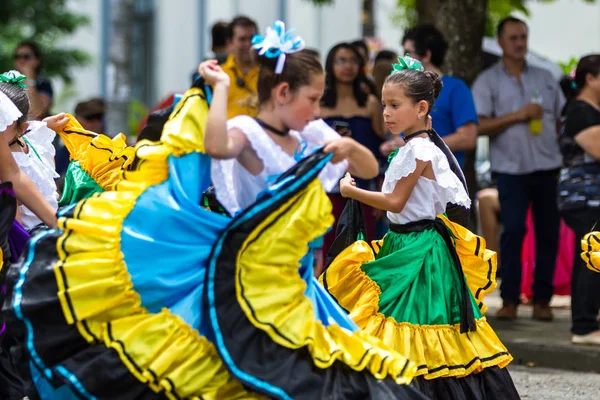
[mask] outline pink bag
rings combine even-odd
[[[575,236],[572,230],[561,220],[559,239],[559,245],[556,268],[554,278],[554,295],[570,295],[571,285],[571,277],[575,248]],[[521,294],[527,299],[531,299],[533,295],[532,287],[535,264],[535,234],[531,209],[531,206],[527,212],[526,221],[526,227],[527,231],[524,240],[522,251],[522,273]]]

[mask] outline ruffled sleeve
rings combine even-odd
[[[321,118],[308,124],[304,130],[300,134],[301,138],[308,143],[308,149],[311,153],[322,146],[329,141],[340,139],[342,137],[324,121]],[[337,185],[342,177],[348,169],[348,162],[344,160],[336,164],[330,163],[319,173],[319,178],[323,187],[326,192],[332,191]]]
[[[471,203],[470,199],[461,182],[458,178],[451,170],[447,159],[438,147],[428,139],[422,138],[416,138],[409,141],[404,147],[400,148],[397,154],[390,164],[385,176],[385,181],[382,189],[384,193],[392,193],[398,181],[406,177],[416,170],[416,159],[426,162],[431,162],[436,180],[437,185],[442,188],[446,197],[448,203],[457,204],[469,208]]]
[[[31,121],[29,124],[29,128],[25,136],[28,141],[34,148],[33,150],[39,155],[42,160],[53,172],[53,177],[58,179],[59,175],[54,171],[55,167],[55,163],[54,158],[56,154],[55,148],[53,143],[56,133],[48,127],[45,122],[37,121]]]

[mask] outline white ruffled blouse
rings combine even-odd
[[[56,211],[58,208],[58,194],[56,184],[54,179],[59,177],[55,170],[54,155],[55,157],[55,149],[53,143],[55,132],[48,128],[45,122],[37,121],[31,121],[29,124],[29,130],[23,137],[27,142],[29,150],[27,154],[23,152],[13,152],[13,157],[21,169],[33,182],[44,197]],[[24,228],[30,230],[43,222],[31,211],[22,204],[19,208],[21,216],[21,220]]]
[[[445,212],[447,203],[452,203],[469,208],[471,203],[469,197],[460,180],[451,170],[447,159],[443,152],[428,138],[414,138],[401,148],[390,164],[386,173],[382,189],[382,193],[392,193],[398,181],[415,171],[417,159],[426,162],[431,162],[435,178],[434,180],[420,176],[403,210],[399,213],[387,212],[388,219],[394,224],[405,224],[427,219],[432,221],[436,216]]]
[[[239,128],[246,135],[253,149],[261,160],[264,167],[263,171],[255,176],[245,169],[236,159],[220,160],[212,160],[211,175],[217,199],[221,204],[231,215],[251,205],[256,199],[259,193],[266,189],[272,181],[297,163],[297,159],[308,156],[318,148],[322,146],[324,142],[340,138],[340,135],[322,120],[313,121],[301,132],[291,131],[300,144],[296,158],[286,153],[281,147],[277,145],[259,124],[251,116],[239,116],[228,120],[227,129]],[[347,161],[343,161],[336,164],[329,163],[320,173],[319,178],[325,190],[330,191],[336,186],[348,167]]]

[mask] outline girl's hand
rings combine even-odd
[[[353,187],[356,187],[356,183],[355,181],[349,173],[346,173],[342,179],[341,178],[339,186],[340,188],[340,193],[344,198],[351,197],[351,192]]]
[[[57,133],[63,130],[66,125],[70,120],[68,116],[67,117],[65,113],[61,113],[53,116],[47,117],[43,120],[47,125],[47,127]]]
[[[380,151],[383,155],[387,157],[391,152],[405,145],[406,143],[402,137],[398,135],[392,139],[383,143],[380,147]]]
[[[332,163],[338,163],[344,160],[349,158],[355,148],[356,143],[352,138],[343,137],[338,139],[331,141],[325,143],[324,152],[327,153],[333,153]]]
[[[207,84],[211,86],[215,86],[219,83],[224,84],[228,87],[230,83],[230,79],[228,74],[224,72],[222,68],[218,64],[217,60],[208,60],[200,64],[198,68],[198,73],[203,77]]]

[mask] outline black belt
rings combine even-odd
[[[470,300],[470,291],[467,285],[461,262],[456,250],[452,237],[449,230],[441,219],[438,218],[434,220],[422,220],[413,222],[406,224],[397,224],[389,223],[389,229],[393,232],[401,234],[416,232],[422,232],[428,229],[433,228],[440,234],[453,257],[455,266],[461,280],[462,300],[460,307],[461,316],[460,329],[460,333],[466,333],[470,331],[475,331],[476,327],[472,304]]]

